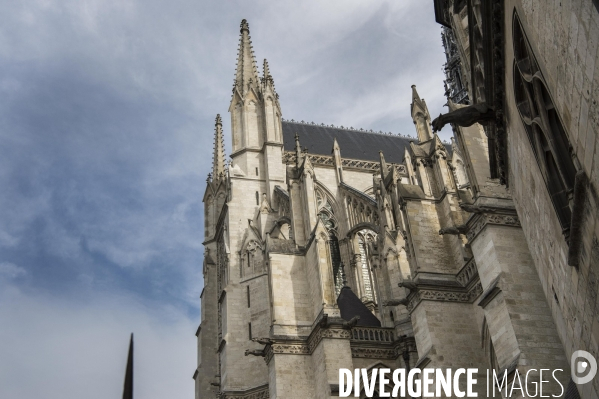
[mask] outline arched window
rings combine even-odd
[[[259,242],[255,240],[250,240],[247,244],[244,250],[241,254],[242,255],[241,268],[241,278],[255,274],[262,273],[264,270],[264,261],[263,250],[262,246]]]
[[[341,264],[341,258],[338,239],[337,236],[337,221],[335,217],[333,209],[326,197],[320,190],[316,190],[316,196],[318,209],[318,216],[322,221],[327,231],[331,261],[333,272],[336,295],[338,295],[343,285],[343,272],[340,266]]]
[[[360,272],[362,283],[363,301],[370,301],[375,302],[376,297],[375,292],[374,278],[369,258],[370,254],[370,250],[369,246],[376,240],[376,233],[367,229],[363,229],[356,234],[357,236],[358,247],[360,256]]]
[[[234,133],[233,138],[233,150],[235,151],[243,146],[242,137],[243,122],[242,121],[242,103],[237,103],[234,110],[234,124],[233,129]]]
[[[514,30],[513,34],[514,58],[514,88],[516,103],[538,165],[565,236],[569,236],[571,218],[572,214],[570,204],[575,180],[576,170],[571,154],[572,147],[548,90],[544,78],[521,25],[518,16],[514,14]]]

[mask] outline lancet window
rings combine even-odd
[[[370,248],[372,244],[376,239],[376,233],[367,229],[359,231],[356,235],[360,259],[359,268],[360,268],[358,272],[361,278],[362,286],[362,300],[375,302],[376,297],[375,292],[374,278],[371,265],[370,264]]]
[[[264,268],[263,267],[264,262],[263,251],[262,245],[258,241],[254,240],[250,240],[242,252],[241,269],[241,278],[247,276],[262,272]]]
[[[544,79],[519,20],[518,16],[514,14],[514,83],[514,90],[518,109],[539,167],[545,181],[552,202],[565,235],[569,235],[571,216],[570,204],[576,173],[576,169],[570,152],[572,148]]]
[[[340,266],[341,264],[341,258],[338,238],[337,237],[338,233],[337,229],[338,225],[333,209],[326,197],[320,190],[316,190],[316,195],[318,210],[318,216],[322,221],[327,231],[328,237],[329,249],[333,271],[334,281],[337,296],[343,286],[343,272]]]
[[[217,284],[219,296],[226,284],[228,278],[227,274],[228,264],[228,260],[226,252],[226,247],[222,236],[217,243]],[[223,304],[219,302],[218,309],[218,337],[220,342],[224,334],[223,331],[223,320],[227,318],[223,314],[226,308]]]

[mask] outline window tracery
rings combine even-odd
[[[564,234],[569,235],[570,224],[572,215],[570,205],[575,178],[576,170],[571,154],[571,146],[538,64],[516,13],[514,19],[514,79],[513,83],[517,106],[539,168],[544,179]]]
[[[360,256],[359,272],[361,277],[362,287],[362,301],[369,301],[376,302],[376,296],[373,271],[370,263],[371,249],[373,244],[376,240],[377,234],[371,230],[363,229],[356,233],[359,254]]]
[[[336,295],[338,295],[343,287],[343,272],[341,268],[341,258],[339,246],[339,242],[337,237],[338,233],[338,224],[332,207],[325,195],[320,190],[316,190],[316,196],[318,211],[318,216],[321,220],[328,234],[328,239],[331,262],[333,270],[334,283],[335,287]]]

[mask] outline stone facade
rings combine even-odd
[[[494,1],[486,22],[501,19],[503,69],[492,63],[478,75],[471,72],[482,65],[483,53],[470,57],[470,43],[481,39],[471,33],[468,17],[478,18],[477,0],[436,1],[437,18],[452,32],[470,102],[493,106],[474,110],[479,123],[463,124],[464,114],[473,115],[469,106],[450,102],[449,120],[456,136],[451,144],[442,142],[432,128],[429,110],[413,85],[411,111],[417,139],[284,120],[267,61],[259,76],[246,22],[242,20],[239,52],[231,106],[232,161],[226,165],[220,116],[216,116],[213,172],[208,176],[205,196],[205,250],[201,324],[198,330],[198,367],[195,373],[196,398],[338,398],[339,368],[479,368],[479,397],[485,397],[486,369],[524,374],[530,369],[565,369],[558,377],[564,388],[570,382],[569,357],[573,350],[585,349],[597,355],[597,284],[599,249],[596,221],[595,144],[597,137],[597,74],[593,75],[597,44],[597,11],[583,1],[561,1],[571,17],[560,16],[560,27],[547,23],[557,3]],[[584,169],[586,176],[571,191],[546,188],[546,166],[539,167],[529,131],[515,97],[524,84],[514,78],[512,34],[518,35],[518,44],[535,54],[534,94],[544,84],[560,115],[566,138],[571,143],[576,179]],[[582,73],[571,71],[579,86],[567,86],[570,63],[560,64],[551,54],[572,52],[573,34],[577,34],[575,56],[588,63]],[[489,82],[511,82],[498,97],[487,87]],[[570,208],[554,209],[562,191],[569,196]],[[579,387],[582,397],[594,397],[597,385]],[[544,394],[560,395],[560,384],[545,385]],[[571,134],[573,123],[588,125],[584,133]],[[553,41],[547,40],[550,28],[564,33]],[[540,21],[535,7],[546,9],[547,20]],[[559,177],[570,176],[561,157],[556,166],[566,170]],[[575,220],[564,230],[564,214]],[[580,94],[576,110],[572,98]],[[585,11],[595,16],[584,20]],[[498,77],[493,68],[505,72]]]
[[[543,1],[504,0],[435,0],[437,21],[453,32],[467,70],[469,91],[473,102],[493,107],[494,119],[484,127],[492,140],[490,173],[506,190],[505,205],[513,208],[514,222],[520,226],[517,239],[503,245],[505,254],[497,253],[491,257],[515,259],[512,246],[519,241],[527,243],[527,248],[518,249],[518,270],[511,266],[500,271],[501,295],[514,296],[508,303],[510,317],[526,309],[529,302],[538,303],[537,309],[544,309],[536,320],[555,327],[557,335],[545,336],[544,352],[569,358],[575,350],[587,350],[597,359],[599,355],[599,323],[597,301],[597,276],[599,272],[598,216],[599,160],[598,144],[599,138],[599,2],[592,0]],[[518,339],[518,329],[529,329],[524,324],[533,320],[520,318],[512,321],[516,343],[501,342],[501,348],[518,347],[524,355],[528,346],[539,346],[540,336],[530,343]],[[494,233],[487,227],[480,236],[471,243],[473,254],[491,249],[487,242],[497,233],[497,244],[501,242],[501,229]],[[598,398],[599,377],[591,382],[577,387],[582,398]],[[500,339],[491,333],[498,361],[503,355],[506,365],[510,358],[499,346]],[[478,268],[483,286],[498,272],[483,271],[482,263]],[[530,362],[521,355],[515,367],[526,368]],[[482,210],[488,217],[499,212],[495,205]],[[525,297],[518,292],[527,280],[530,290]],[[487,205],[485,197],[479,195],[474,204]],[[454,131],[458,137],[466,128],[454,125]],[[460,146],[469,147],[469,142],[462,142]],[[572,383],[568,392],[575,391]]]

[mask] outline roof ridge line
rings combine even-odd
[[[361,133],[372,134],[387,136],[391,136],[398,137],[406,139],[414,140],[418,141],[418,138],[410,135],[404,135],[400,133],[384,132],[380,131],[378,132],[371,130],[373,129],[368,130],[360,128],[359,129],[351,127],[337,126],[332,125],[334,124],[328,125],[323,123],[319,124],[318,123],[301,121],[296,121],[293,119],[289,120],[281,117],[281,121],[284,122],[302,125],[311,126],[315,126],[329,128],[346,131],[353,131]],[[442,144],[452,144],[446,140],[441,139]]]
[[[317,126],[347,131],[353,131],[362,133],[382,135],[385,136],[394,136],[409,139],[416,139],[418,138],[408,135],[404,135],[400,133],[384,132],[380,131],[378,132],[371,130],[373,129],[368,130],[361,128],[357,128],[340,126],[328,125],[323,123],[319,124],[312,122],[298,121],[281,118],[281,121],[291,123],[310,126]]]

